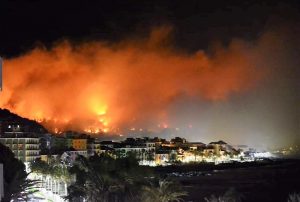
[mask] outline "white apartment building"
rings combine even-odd
[[[13,153],[14,153],[15,157],[24,162],[31,162],[40,157],[40,140],[39,138],[19,137],[21,138],[15,137],[3,137],[1,138],[0,139],[0,143],[10,148]]]

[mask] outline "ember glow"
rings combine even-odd
[[[115,44],[110,44],[103,42],[92,42],[74,45],[66,41],[58,44],[49,50],[42,47],[38,47],[16,58],[4,60],[4,90],[0,95],[0,107],[8,109],[22,116],[37,120],[42,123],[50,130],[57,132],[69,129],[85,131],[91,133],[115,131],[123,127],[131,128],[156,127],[159,123],[162,128],[168,128],[168,106],[182,95],[190,97],[200,97],[211,102],[222,102],[232,95],[250,90],[256,86],[264,75],[264,71],[256,65],[254,52],[256,48],[244,42],[235,40],[226,48],[218,47],[210,56],[201,50],[190,54],[174,49],[168,42],[169,28],[163,27],[153,30],[145,40],[128,40]]]

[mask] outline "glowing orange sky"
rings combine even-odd
[[[94,130],[103,129],[107,130],[121,126],[130,126],[134,121],[145,122],[152,119],[159,123],[165,122],[169,118],[164,109],[179,95],[183,94],[202,98],[213,101],[222,101],[232,94],[245,91],[255,86],[262,74],[258,70],[248,49],[252,48],[240,41],[234,41],[226,48],[217,48],[214,53],[209,56],[201,50],[192,54],[185,53],[181,51],[175,50],[166,44],[169,28],[160,28],[154,30],[146,40],[129,40],[116,44],[109,44],[102,42],[94,42],[72,45],[66,41],[58,44],[49,50],[42,47],[38,47],[16,58],[4,60],[3,85],[4,90],[0,94],[0,107],[8,109],[22,116],[37,120],[52,119],[51,123],[45,125],[54,131],[54,124],[64,129],[78,129],[82,130],[92,128]]]

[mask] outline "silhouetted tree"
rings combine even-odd
[[[212,195],[208,198],[206,198],[204,199],[208,202],[241,202],[243,198],[243,195],[237,192],[234,188],[231,188],[227,190],[223,196],[218,196],[218,197],[214,195]]]
[[[58,159],[52,158],[49,159],[48,163],[41,160],[42,159],[37,159],[33,162],[30,163],[30,167],[31,171],[36,173],[40,173],[44,175],[48,175],[55,178],[60,179],[66,182],[69,182],[71,178],[71,176],[68,170],[67,166]]]
[[[73,200],[76,198],[83,197],[87,199],[87,201],[112,201],[116,202],[121,201],[138,201],[138,194],[144,182],[142,179],[148,175],[146,169],[139,166],[134,154],[130,154],[125,158],[115,159],[110,156],[102,154],[100,156],[96,155],[88,159],[80,155],[69,172],[76,174],[76,183],[68,187],[69,194],[66,199]]]
[[[289,194],[288,199],[287,201],[290,202],[300,202],[300,193],[292,193],[294,194]]]
[[[169,181],[165,179],[163,180],[159,180],[155,183],[151,183],[150,186],[144,186],[143,189],[142,197],[141,198],[143,202],[151,202],[155,201],[164,202],[177,202],[184,201],[182,197],[187,195],[186,191],[182,191],[180,186],[172,181]]]
[[[5,146],[1,144],[0,145],[0,163],[3,164],[4,180],[4,196],[1,201],[5,202],[16,201],[25,201],[27,200],[29,195],[34,193],[35,192],[34,187],[36,186],[37,182],[37,181],[27,179],[28,173],[26,173],[25,166],[22,162],[14,157],[14,155],[10,149]]]

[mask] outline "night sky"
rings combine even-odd
[[[184,136],[189,140],[208,142],[217,139],[222,139],[233,144],[244,144],[264,148],[285,146],[300,143],[300,101],[299,97],[300,87],[299,81],[300,27],[300,1],[201,1],[197,0],[185,1],[180,0],[164,1],[125,0],[103,1],[41,1],[2,0],[0,4],[0,17],[1,21],[0,36],[0,55],[10,61],[29,52],[37,46],[49,50],[66,40],[74,45],[96,42],[104,42],[111,45],[131,41],[147,40],[151,32],[159,27],[168,27],[168,46],[172,53],[182,55],[192,55],[200,50],[204,51],[208,58],[220,49],[228,50],[230,57],[236,50],[230,50],[231,44],[240,44],[237,49],[247,56],[247,62],[256,67],[249,74],[256,71],[264,72],[262,78],[251,87],[234,89],[224,97],[217,99],[201,88],[200,95],[187,92],[176,92],[163,107],[168,115],[168,123],[174,128],[180,128],[179,135]],[[18,99],[27,99],[22,97],[11,97],[1,103],[0,107],[7,107],[14,111]],[[149,124],[142,123],[141,126],[145,127],[153,124],[153,116],[149,115]],[[25,90],[19,86],[15,88],[8,86],[9,90]],[[216,80],[225,76],[221,73],[217,73]],[[154,103],[156,110],[161,107]],[[122,49],[119,45],[115,49]]]
[[[1,45],[0,54],[8,57],[19,54],[35,46],[35,44],[40,43],[49,46],[55,42],[64,39],[69,39],[76,42],[91,40],[103,40],[116,41],[145,34],[154,26],[169,24],[174,27],[174,41],[178,47],[192,51],[200,49],[207,49],[210,44],[216,40],[226,44],[235,37],[246,39],[254,39],[260,36],[266,27],[277,27],[281,24],[294,22],[295,24],[299,19],[299,1],[231,1],[218,1],[214,0],[205,2],[196,0],[184,1],[179,0],[165,1],[147,1],[141,0],[135,1],[131,0],[127,1],[120,0],[106,1],[93,1],[89,2],[76,0],[71,2],[67,1],[26,1],[14,0],[16,1],[3,0],[0,7],[1,27],[1,36],[0,41]]]

